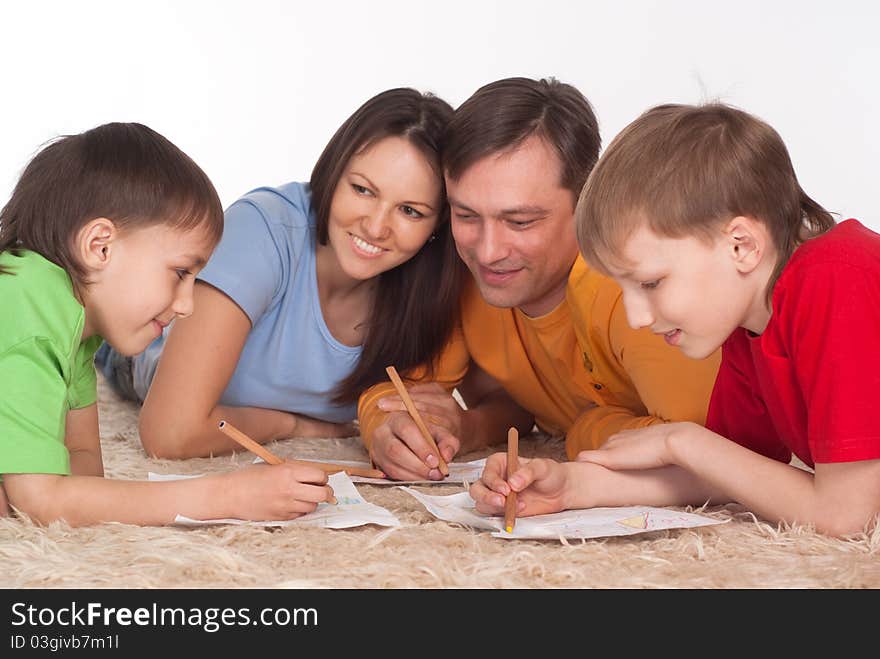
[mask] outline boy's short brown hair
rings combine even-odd
[[[629,236],[644,223],[659,236],[674,238],[694,236],[712,240],[716,228],[737,216],[751,217],[765,224],[780,255],[767,294],[790,256],[800,243],[831,228],[835,223],[830,214],[804,193],[798,182],[787,150],[779,134],[763,121],[743,111],[719,102],[697,106],[670,104],[650,108],[615,137],[591,173],[581,193],[575,212],[576,230],[580,250],[589,264],[607,273]]]

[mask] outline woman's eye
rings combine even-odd
[[[351,185],[354,190],[357,194],[364,195],[370,195],[371,193],[369,189],[364,186],[358,184],[352,183]]]
[[[414,218],[420,218],[425,216],[413,207],[404,204],[401,208],[402,212],[407,215]]]

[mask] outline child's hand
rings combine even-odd
[[[673,436],[700,427],[687,421],[677,423],[661,423],[638,429],[621,431],[609,438],[600,449],[581,451],[577,457],[577,462],[592,462],[613,470],[621,470],[632,469],[637,470],[657,468],[677,463],[670,441]]]
[[[536,459],[520,458],[520,466],[508,482],[505,478],[507,463],[507,453],[496,453],[489,457],[480,480],[470,486],[470,495],[475,501],[477,511],[486,514],[503,514],[506,496],[512,489],[518,493],[517,502],[517,516],[526,516],[558,512],[566,508],[566,499],[570,493],[569,470],[565,464],[548,459]]]
[[[228,487],[224,489],[235,518],[258,521],[267,520],[289,520],[314,511],[320,502],[331,502],[335,501],[333,490],[327,483],[327,473],[313,466],[284,463],[279,465],[254,465],[226,475],[229,479]]]

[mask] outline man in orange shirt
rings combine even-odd
[[[590,270],[578,254],[573,215],[579,193],[598,157],[600,140],[597,122],[588,100],[575,88],[552,79],[509,78],[484,86],[458,108],[447,130],[443,158],[453,233],[459,253],[473,275],[462,297],[460,328],[432,369],[405,374],[415,385],[409,389],[447,463],[458,453],[503,441],[510,425],[528,433],[535,423],[546,432],[565,435],[568,458],[573,459],[580,450],[595,448],[618,430],[668,421],[690,420],[703,424],[720,354],[701,361],[689,360],[648,330],[632,330],[626,321],[620,288],[610,279]],[[374,462],[392,478],[441,478],[437,459],[388,382],[367,389],[359,400],[360,432]],[[450,394],[456,386],[468,408],[464,411]]]

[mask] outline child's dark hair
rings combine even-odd
[[[198,165],[170,141],[146,126],[136,123],[108,123],[79,134],[60,137],[41,149],[25,168],[8,202],[0,213],[0,253],[10,250],[27,249],[36,252],[64,269],[78,285],[88,285],[88,273],[74,255],[74,239],[78,231],[91,220],[102,217],[112,220],[120,230],[163,224],[182,230],[203,226],[216,243],[221,238],[223,227],[223,208],[213,184]]]
[[[809,197],[800,186],[783,140],[769,124],[743,111],[721,103],[701,105],[659,105],[645,112],[615,137],[588,178],[574,214],[580,251],[592,266],[607,272],[607,265],[614,264],[629,235],[643,222],[658,236],[677,238],[695,236],[711,241],[718,227],[737,216],[751,217],[764,223],[778,252],[778,259],[766,291],[768,302],[776,280],[795,249],[806,240],[835,226],[832,215]]]
[[[323,245],[328,243],[330,209],[335,190],[352,156],[362,152],[386,137],[402,137],[423,154],[436,173],[441,186],[442,199],[433,236],[411,259],[379,275],[373,305],[368,319],[361,357],[351,374],[338,385],[332,400],[340,403],[356,401],[364,389],[387,379],[386,366],[393,365],[402,372],[424,365],[423,377],[431,378],[433,362],[450,336],[457,322],[460,291],[464,280],[464,267],[457,254],[449,223],[449,212],[440,162],[445,128],[454,113],[452,107],[439,97],[410,88],[395,88],[381,92],[364,103],[340,126],[323,151],[312,172],[310,185],[317,224],[317,241]]]

